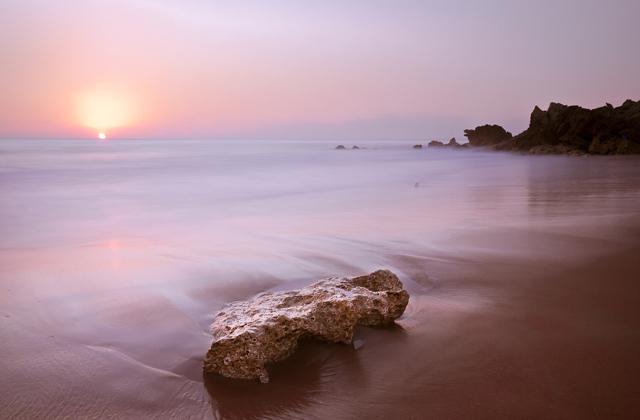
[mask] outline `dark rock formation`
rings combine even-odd
[[[502,127],[498,125],[484,125],[472,129],[464,130],[464,135],[468,138],[470,146],[475,147],[493,147],[507,141],[511,140],[513,136]]]
[[[227,377],[242,379],[259,379],[263,382],[268,382],[268,373],[265,364],[282,360],[294,352],[300,339],[310,337],[332,342],[351,343],[356,325],[372,326],[393,324],[394,320],[402,315],[410,298],[397,276],[388,270],[380,270],[368,275],[352,278],[333,278],[322,280],[302,289],[285,292],[262,293],[251,300],[229,304],[217,313],[211,328],[214,341],[204,361],[204,371],[215,372]]]
[[[413,146],[413,149],[421,149],[423,148],[422,144],[417,144]]]
[[[341,144],[335,147],[336,150],[347,150],[348,148]],[[354,145],[349,149],[353,150],[357,150],[364,149],[364,147],[362,147],[362,148],[356,145]]]
[[[457,142],[455,138],[451,138],[448,143],[444,144],[443,142],[436,140],[434,140],[428,143],[428,147],[431,148],[442,148],[455,149],[466,148],[468,144],[460,144]]]
[[[576,106],[569,106],[557,103],[551,103],[546,112],[536,106],[531,114],[529,128],[513,138],[500,141],[496,138],[491,141],[478,141],[478,131],[482,126],[474,130],[464,130],[472,146],[485,146],[500,150],[520,151],[535,154],[633,154],[640,153],[640,101],[627,100],[619,107],[615,108],[610,104],[591,110]]]
[[[446,147],[458,149],[462,148],[466,148],[470,145],[468,143],[462,144],[458,143],[456,140],[456,138],[451,138],[447,144],[445,145]]]
[[[529,128],[515,138],[514,150],[531,151],[537,153],[579,153],[602,154],[621,154],[640,153],[640,101],[636,102],[628,100],[622,106],[615,108],[609,104],[605,106],[591,110],[575,106],[568,106],[555,103],[551,103],[547,111],[543,111],[536,107],[531,115]]]

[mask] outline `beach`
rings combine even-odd
[[[410,142],[367,142],[358,150],[334,150],[334,142],[227,142],[151,140],[146,141],[0,140],[0,350],[1,354],[0,418],[470,418],[639,418],[637,391],[640,387],[640,289],[637,257],[640,246],[640,158],[634,157],[525,156],[471,151],[412,150]],[[207,328],[222,305],[267,290],[286,290],[329,276],[361,275],[379,268],[388,268],[400,277],[411,296],[407,310],[394,329],[360,328],[356,334],[363,347],[307,342],[290,359],[271,367],[269,385],[202,375],[202,360],[212,340]]]

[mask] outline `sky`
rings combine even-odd
[[[464,129],[495,122],[516,133],[525,129],[533,106],[547,107],[551,101],[593,107],[609,102],[617,106],[626,99],[640,100],[640,1],[636,0],[458,0],[279,0],[239,1],[193,0],[1,0],[0,5],[0,138],[93,138],[102,130],[112,138],[177,138],[323,140],[405,140],[461,137]]]

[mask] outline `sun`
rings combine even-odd
[[[107,130],[131,125],[138,119],[136,102],[130,93],[126,91],[113,88],[104,88],[100,89],[87,90],[79,94],[76,105],[77,120],[81,125],[97,130],[99,139],[106,139],[106,134]]]

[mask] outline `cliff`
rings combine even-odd
[[[471,130],[465,130],[465,135],[472,147],[485,147],[497,150],[518,151],[539,154],[631,154],[640,153],[640,101],[627,100],[620,107],[614,107],[610,104],[596,109],[587,109],[577,106],[569,106],[557,103],[551,103],[545,112],[536,106],[531,114],[528,129],[514,137],[500,126],[481,126]]]

